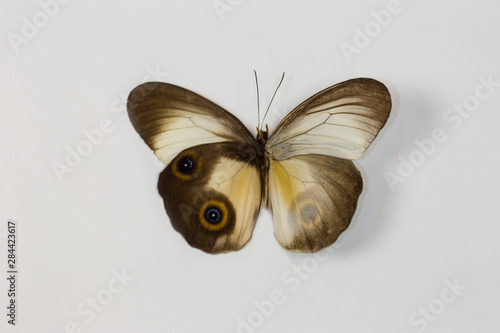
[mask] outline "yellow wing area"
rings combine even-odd
[[[316,252],[334,243],[337,238],[349,225],[357,205],[357,200],[362,188],[362,180],[359,172],[351,161],[323,155],[311,155],[296,156],[280,161],[271,158],[269,173],[269,205],[273,213],[275,234],[278,241],[285,249],[296,252]]]

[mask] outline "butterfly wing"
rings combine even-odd
[[[307,154],[319,154],[354,160],[359,158],[369,146],[385,123],[389,115],[391,107],[390,95],[386,87],[378,81],[366,78],[359,78],[346,81],[330,87],[314,95],[301,104],[285,117],[268,140],[268,146],[273,157],[278,160],[282,160],[292,156]]]
[[[205,98],[186,89],[171,84],[156,82],[147,82],[133,89],[129,96],[127,106],[129,117],[135,129],[154,152],[161,161],[168,164],[182,151],[187,148],[202,144],[222,142],[235,142],[250,146],[254,145],[253,137],[245,126],[234,116],[219,106]]]
[[[273,212],[275,235],[280,244],[288,250],[296,252],[315,252],[332,244],[348,226],[355,211],[358,197],[362,189],[362,179],[360,173],[351,161],[324,155],[309,154],[296,156],[280,161],[272,159],[270,163],[269,176],[269,204]]]
[[[158,190],[164,201],[164,206],[174,228],[181,233],[189,244],[208,253],[224,253],[241,249],[251,238],[262,200],[261,189],[261,175],[255,159],[248,156],[240,155],[240,146],[233,143],[217,143],[197,146],[181,152],[167,167],[160,175],[158,185]],[[185,168],[188,160],[193,164],[192,168]]]
[[[273,212],[275,233],[280,244],[288,250],[300,252],[315,252],[332,244],[349,225],[357,205],[357,201],[362,189],[362,177],[351,160],[359,158],[369,146],[385,123],[390,112],[391,104],[390,94],[384,84],[372,79],[353,79],[328,88],[306,100],[290,113],[278,126],[267,142],[267,147],[270,157],[268,203]]]
[[[181,233],[190,245],[209,253],[220,253],[238,250],[250,240],[262,199],[262,182],[256,142],[243,124],[228,112],[205,98],[190,91],[176,86],[164,83],[145,83],[134,89],[129,96],[128,110],[132,123],[139,134],[155,153],[167,166],[159,176],[158,189],[164,201],[164,206],[174,228]]]

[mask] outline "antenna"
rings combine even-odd
[[[254,72],[256,87],[257,102],[258,116],[258,120],[257,124],[259,124],[260,120],[260,106],[259,93],[258,82],[256,70],[254,68]]]
[[[271,105],[277,92],[281,85],[283,81],[285,74],[285,72],[283,72],[281,79],[275,91],[269,104],[263,119],[260,127],[262,128],[262,126],[267,115]]]

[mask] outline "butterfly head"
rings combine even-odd
[[[259,144],[263,145],[267,142],[268,138],[268,134],[269,130],[267,124],[266,125],[266,129],[265,131],[260,129],[257,126],[257,134],[256,139]]]

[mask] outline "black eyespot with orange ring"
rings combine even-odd
[[[199,211],[199,220],[202,226],[207,229],[211,231],[216,231],[221,229],[225,227],[229,219],[229,210],[225,203],[219,200],[215,199],[210,199],[202,205]]]
[[[180,179],[185,180],[189,180],[193,179],[197,177],[202,168],[203,164],[203,159],[198,157],[196,153],[192,151],[185,151],[177,156],[173,162],[171,168],[173,175]]]

